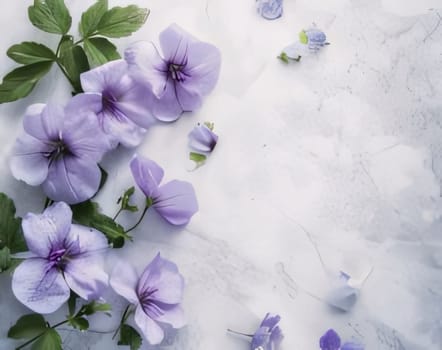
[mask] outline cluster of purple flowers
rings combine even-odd
[[[162,56],[152,43],[140,42],[129,47],[125,53],[125,60],[113,61],[82,74],[81,81],[84,93],[77,95],[64,107],[53,105],[36,104],[29,107],[24,118],[24,134],[19,137],[13,149],[10,165],[14,176],[32,186],[41,185],[47,197],[55,201],[63,201],[69,204],[80,203],[90,198],[97,192],[100,182],[100,170],[97,164],[105,153],[120,144],[129,147],[137,146],[141,142],[146,131],[156,120],[171,122],[179,118],[184,111],[193,111],[200,107],[204,96],[211,92],[217,83],[220,71],[221,56],[219,51],[215,46],[198,40],[176,25],[172,25],[160,34],[160,42]]]

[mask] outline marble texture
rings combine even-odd
[[[266,21],[256,14],[253,0],[109,0],[111,6],[135,3],[152,9],[147,24],[132,37],[117,40],[121,52],[131,41],[157,39],[158,33],[174,21],[197,37],[219,46],[224,59],[219,84],[199,111],[187,114],[174,124],[153,126],[137,150],[120,149],[104,158],[103,166],[111,176],[97,199],[107,215],[117,212],[116,198],[133,183],[128,165],[134,152],[153,158],[164,167],[167,179],[181,179],[193,182],[201,209],[186,228],[172,228],[152,211],[134,233],[135,241],[108,255],[107,264],[110,270],[117,259],[128,258],[141,269],[158,252],[177,263],[187,282],[184,306],[190,324],[176,333],[171,332],[161,348],[194,350],[211,349],[249,349],[248,340],[226,334],[227,327],[247,333],[254,331],[267,311],[281,314],[285,339],[281,350],[318,349],[319,336],[332,327],[345,339],[361,339],[369,350],[442,350],[442,241],[441,237],[442,121],[442,3],[438,0],[285,0],[284,16],[277,21]],[[19,215],[42,210],[44,197],[40,189],[27,186],[11,177],[7,162],[11,146],[22,127],[21,122],[26,106],[35,102],[67,101],[71,90],[55,67],[28,98],[15,103],[0,105],[2,157],[0,190],[15,199]],[[26,20],[26,8],[32,1],[11,1],[0,11],[1,51],[18,42],[31,39],[55,47],[58,37],[35,30]],[[119,349],[108,333],[116,327],[123,304],[111,291],[107,298],[115,303],[114,317],[96,317],[92,323],[94,332],[80,335],[68,329],[63,331],[64,349]],[[298,32],[314,23],[326,32],[331,45],[296,64],[286,65],[276,59],[281,49],[296,40]],[[188,159],[187,135],[197,122],[213,121],[220,142],[206,164],[193,172]],[[340,269],[357,276],[365,276],[356,306],[348,313],[338,312],[324,302]],[[5,338],[8,329],[26,310],[12,295],[9,275],[0,275],[0,349],[11,349],[20,343]],[[92,0],[66,0],[75,24]],[[5,55],[0,57],[2,75],[15,66]],[[128,225],[136,220],[136,214],[123,214],[120,222]],[[66,312],[62,310],[49,319],[62,320]],[[143,203],[138,190],[137,201]]]

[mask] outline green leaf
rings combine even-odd
[[[77,93],[82,91],[81,83],[80,78],[80,74],[90,69],[88,62],[87,57],[83,49],[80,45],[74,45],[72,36],[64,36],[60,44],[60,54],[59,63],[63,66],[66,73],[72,85]]]
[[[120,59],[121,57],[117,50],[116,46],[112,44],[108,39],[99,37],[100,38],[92,38],[84,40],[84,48],[90,64],[92,66],[98,66],[113,60]]]
[[[126,345],[130,346],[130,350],[137,350],[141,347],[142,341],[142,339],[139,333],[132,327],[128,325],[124,324],[123,324],[120,330],[120,338],[118,342],[118,345]]]
[[[107,312],[112,310],[111,305],[106,303],[99,303],[95,301],[92,301],[92,302],[88,304],[83,306],[83,311],[85,315],[91,315],[98,312]]]
[[[203,154],[201,154],[194,152],[190,152],[189,157],[189,159],[197,163],[197,164],[201,164],[205,162],[207,158],[207,156]]]
[[[0,250],[0,272],[2,272],[8,269],[11,265],[11,257],[9,248],[5,246],[4,248]]]
[[[86,318],[82,317],[75,317],[69,319],[69,324],[73,327],[79,330],[87,330],[89,327],[89,322]]]
[[[9,48],[7,52],[8,57],[9,57],[18,63],[25,64],[30,64],[38,62],[47,61],[54,61],[56,57],[54,52],[43,44],[32,42],[22,42],[22,43],[14,45]]]
[[[124,244],[124,239],[131,239],[131,237],[126,234],[124,228],[113,220],[113,219],[103,214],[99,214],[92,219],[91,226],[105,234],[111,244],[112,243],[114,248],[121,248]]]
[[[62,341],[60,336],[56,330],[51,328],[50,328],[39,338],[34,342],[31,348],[31,350],[62,350]]]
[[[115,7],[107,11],[102,17],[96,28],[96,34],[113,38],[117,38],[129,36],[140,28],[145,22],[149,14],[149,9],[141,8],[135,5],[131,5],[126,7]]]
[[[0,248],[8,247],[11,253],[15,253],[24,251],[28,250],[21,230],[21,218],[15,217],[16,209],[14,203],[8,196],[3,193],[0,193]]]
[[[90,7],[83,13],[81,17],[81,21],[79,25],[79,31],[82,37],[83,38],[87,38],[94,34],[97,29],[99,23],[101,19],[108,9],[108,0],[99,0]]]
[[[3,82],[0,85],[0,103],[11,102],[27,96],[33,89],[37,83],[50,69],[53,64],[49,60],[44,62],[39,62],[17,68],[12,71],[3,78]]]
[[[68,306],[69,316],[74,316],[76,308],[76,301],[78,297],[78,295],[74,292],[71,290],[69,299],[68,300]]]
[[[129,200],[130,202],[131,196],[134,194],[135,190],[135,189],[132,185],[132,187],[128,189],[124,192],[123,196],[120,197],[117,202],[118,204],[121,203],[121,208],[122,210],[126,210],[131,212],[135,212],[138,211],[138,207],[135,205],[130,205]]]
[[[65,5],[63,0],[34,0],[34,4],[28,8],[28,15],[30,20],[33,25],[42,30],[50,33],[61,34],[66,34],[71,27],[72,19],[66,6]]]
[[[307,44],[308,42],[308,37],[305,31],[304,30],[299,33],[299,41],[303,44]]]
[[[15,325],[10,328],[7,335],[9,338],[18,339],[28,339],[33,338],[41,334],[47,330],[47,325],[42,315],[36,314],[29,314],[23,316],[19,318]]]

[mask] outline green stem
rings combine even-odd
[[[32,343],[38,339],[39,338],[47,332],[45,331],[31,339],[26,342],[15,349],[15,350],[19,350],[24,348],[28,345]],[[48,328],[54,329],[60,326],[69,322],[68,320],[63,320],[65,321],[60,322],[53,326],[52,326]]]
[[[117,212],[113,218],[114,222],[123,210],[121,207]]]
[[[135,225],[134,225],[130,228],[125,231],[125,233],[128,233],[133,230],[140,224],[144,217],[148,209],[150,208],[151,204],[151,200],[148,198],[146,201],[146,205],[143,211],[141,216],[138,221],[137,221]]]
[[[50,206],[50,205],[54,203],[54,201],[47,197],[46,198],[44,206],[44,210],[45,209]]]
[[[131,305],[129,304],[126,308],[122,315],[119,326],[118,327],[115,331],[113,335],[112,340],[114,340],[119,331],[127,319],[130,315],[131,311],[129,311]]]

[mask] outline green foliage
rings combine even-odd
[[[117,204],[120,204],[121,208],[121,210],[125,210],[127,211],[134,212],[138,211],[138,207],[136,205],[132,205],[129,203],[132,195],[134,194],[135,190],[135,189],[132,185],[132,187],[126,190],[123,195],[118,199]]]
[[[89,323],[87,319],[83,317],[76,317],[69,319],[69,324],[74,328],[80,330],[87,330],[89,327]]]
[[[84,38],[88,38],[95,34],[97,30],[99,24],[103,16],[108,10],[108,0],[99,0],[90,7],[82,14],[81,21],[79,25],[79,29],[80,35]]]
[[[105,38],[97,37],[96,38],[84,39],[84,49],[89,61],[91,66],[98,66],[113,60],[120,59],[121,57],[117,50],[116,46]]]
[[[42,30],[51,33],[64,35],[68,32],[71,26],[72,19],[66,6],[65,5],[63,0],[34,0],[34,4],[28,8],[28,15],[30,20],[33,25]]]
[[[114,7],[103,14],[96,28],[96,34],[112,38],[118,38],[128,36],[139,29],[145,22],[149,14],[149,10],[134,5],[130,5],[126,7]]]
[[[130,346],[130,350],[137,350],[141,347],[142,341],[142,339],[139,333],[132,327],[128,325],[124,324],[123,324],[120,329],[120,339],[119,337],[118,345],[123,345]]]
[[[36,314],[28,314],[19,318],[15,325],[10,328],[7,335],[9,338],[18,339],[28,339],[33,338],[45,332],[47,328],[47,325],[42,315]]]
[[[207,157],[206,155],[197,153],[195,152],[190,152],[189,155],[189,159],[197,163],[198,164],[202,164],[206,161]]]
[[[59,63],[63,68],[66,76],[75,90],[75,92],[82,92],[80,77],[80,74],[90,69],[86,54],[81,46],[74,43],[72,36],[67,35],[62,38],[59,47]]]
[[[10,47],[7,52],[8,57],[9,57],[18,63],[25,64],[30,64],[39,62],[52,61],[56,59],[55,53],[45,45],[33,42],[22,42],[21,44],[17,44]]]
[[[31,348],[31,350],[62,350],[62,341],[60,336],[56,330],[52,328],[48,328],[46,332],[34,342]]]

